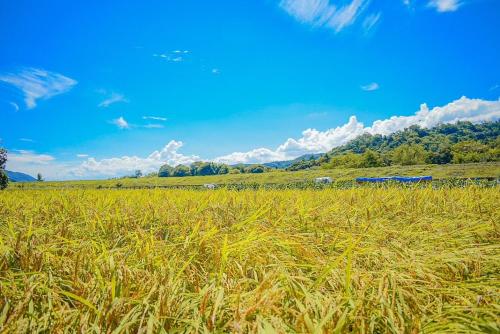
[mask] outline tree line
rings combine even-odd
[[[178,165],[173,167],[166,164],[160,167],[158,174],[159,177],[173,177],[196,176],[218,175],[229,174],[252,173],[263,173],[269,171],[271,168],[259,164],[251,165],[245,165],[243,164],[231,166],[226,164],[210,162],[203,162],[195,162],[189,165]]]

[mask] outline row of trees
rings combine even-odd
[[[262,173],[268,171],[270,168],[260,165],[244,165],[230,166],[225,164],[210,162],[196,162],[188,166],[186,165],[179,165],[175,167],[172,167],[166,164],[160,167],[158,174],[159,177],[173,177],[196,176],[217,175],[247,173]]]

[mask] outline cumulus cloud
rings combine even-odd
[[[216,158],[213,160],[230,164],[237,163],[261,163],[276,160],[285,160],[292,159],[307,153],[318,153],[328,151],[335,147],[342,145],[364,133],[387,135],[406,128],[412,125],[417,125],[427,128],[446,123],[455,123],[459,121],[469,121],[475,123],[487,121],[495,121],[500,119],[500,100],[492,101],[463,97],[444,106],[431,109],[425,104],[421,105],[420,110],[413,115],[407,116],[394,116],[387,119],[374,121],[370,127],[365,127],[363,123],[359,122],[355,116],[351,116],[346,124],[324,131],[310,129],[304,130],[300,139],[291,138],[275,149],[260,148],[245,152],[237,152]]]
[[[126,129],[130,128],[130,127],[129,123],[122,117],[119,117],[119,118],[112,120],[111,123],[114,124],[121,129]]]
[[[78,177],[89,177],[94,176],[98,177],[107,176],[114,176],[127,175],[132,173],[138,169],[146,173],[157,171],[161,165],[166,164],[173,166],[184,164],[188,165],[196,161],[200,160],[200,157],[193,155],[184,155],[177,152],[184,144],[180,141],[172,140],[160,150],[156,150],[148,156],[144,158],[136,156],[127,156],[112,158],[98,160],[94,158],[89,158],[79,166],[70,170],[70,175]]]
[[[31,109],[35,107],[38,99],[48,99],[54,96],[68,92],[71,88],[77,84],[77,81],[58,73],[48,71],[36,68],[25,68],[17,72],[0,75],[0,81],[2,81],[12,85],[22,91],[24,95],[24,100],[28,109]]]
[[[280,3],[280,7],[290,15],[300,22],[312,25],[312,26],[328,28],[338,32],[354,23],[358,17],[367,7],[371,0],[352,0],[346,4],[340,5],[337,4],[341,1],[335,1],[335,5],[332,1],[326,0],[282,0]]]
[[[428,2],[428,6],[432,8],[434,8],[439,12],[452,12],[457,10],[462,4],[462,2],[458,0],[432,0]]]
[[[380,88],[378,83],[374,82],[366,85],[362,85],[360,88],[365,91],[374,91],[379,89]]]
[[[450,103],[442,107],[435,107],[430,110],[426,104],[422,104],[419,111],[410,116],[394,116],[388,119],[375,121],[371,127],[367,128],[367,132],[374,134],[382,134],[386,135],[403,129],[413,125],[418,125],[425,128],[430,128],[440,124],[453,123],[460,121],[469,121],[475,123],[490,121],[497,121],[500,117],[500,100],[494,101],[489,101],[478,99],[470,99],[466,97],[461,98]]]
[[[124,103],[128,103],[129,101],[124,95],[119,93],[111,92],[112,93],[108,94],[107,93],[108,97],[97,105],[100,107],[102,107],[106,108],[115,103],[123,102]]]
[[[320,131],[315,129],[308,129],[302,132],[302,137],[298,139],[290,138],[273,150],[266,148],[260,148],[245,152],[237,152],[214,159],[215,161],[227,163],[231,164],[236,163],[262,163],[277,160],[285,160],[292,159],[307,153],[314,153],[325,152],[336,146],[344,144],[362,134],[364,130],[363,124],[357,121],[356,116],[351,116],[348,122],[341,126],[324,131]]]

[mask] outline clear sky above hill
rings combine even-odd
[[[496,120],[500,118],[500,0],[407,0],[385,1],[378,0],[194,1],[50,1],[0,0],[0,145],[10,150],[8,169],[35,174],[39,171],[49,179],[95,178],[123,175],[135,170],[154,171],[165,161],[172,165],[200,160],[213,160],[230,163],[261,162],[294,158],[305,153],[324,152],[364,132],[389,133],[413,124],[428,126],[460,119],[473,121]]]

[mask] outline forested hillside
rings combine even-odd
[[[342,146],[337,147],[316,160],[301,161],[290,166],[287,170],[297,170],[320,166],[324,168],[349,167],[376,167],[393,165],[440,164],[497,161],[500,157],[500,121],[477,124],[466,122],[459,122],[455,124],[445,124],[429,129],[413,126],[386,136],[378,135],[364,134]]]

